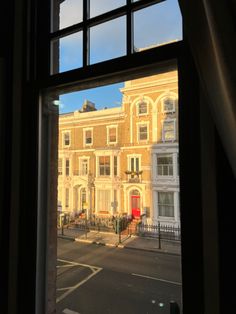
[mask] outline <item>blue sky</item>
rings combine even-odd
[[[168,42],[182,39],[182,20],[177,0],[168,0],[163,2],[135,12],[133,17],[134,19],[134,46],[139,49],[162,44]],[[94,27],[90,29],[90,63],[92,64],[124,55],[126,51],[125,24],[126,23],[125,16]],[[85,99],[94,102],[97,108],[121,106],[122,96],[119,90],[124,84],[121,83],[84,91],[67,94],[60,97],[60,112],[62,113],[74,111],[80,109]],[[77,68],[82,66],[82,33],[80,32],[60,39],[60,72]],[[61,6],[60,21],[60,29],[82,20],[82,0],[65,0]],[[90,0],[91,15],[94,16],[125,4],[125,0]]]
[[[108,85],[107,86],[95,88],[67,94],[60,96],[60,113],[64,113],[74,111],[81,109],[82,105],[86,99],[94,103],[97,109],[102,109],[105,107],[111,108],[120,106],[122,99],[122,95],[119,90],[119,89],[123,87],[123,82],[118,84]]]

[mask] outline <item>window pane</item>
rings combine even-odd
[[[82,22],[83,10],[83,1],[81,0],[68,0],[64,1],[58,0],[54,0],[53,3],[53,21],[52,30],[53,32],[70,26],[76,24],[80,22]]]
[[[134,12],[134,50],[137,51],[141,50],[143,48],[152,48],[152,47],[168,43],[174,41],[178,41],[182,39],[182,20],[180,11],[177,0],[168,0],[162,2],[158,4],[153,5],[141,10]]]
[[[53,57],[52,64],[52,74],[60,73],[63,72],[75,69],[81,67],[82,67],[82,32],[78,32],[67,36],[66,36],[52,42],[52,59]]]
[[[117,8],[126,4],[126,0],[90,0],[90,18],[99,15]]]
[[[143,114],[147,113],[147,103],[145,102],[140,102],[138,106],[138,112],[139,114]]]
[[[92,64],[122,56],[126,54],[126,17],[121,17],[116,19],[115,19],[97,26],[90,28],[90,64]]]

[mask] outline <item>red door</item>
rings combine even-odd
[[[140,196],[138,195],[131,195],[131,202],[132,216],[135,218],[140,218]]]

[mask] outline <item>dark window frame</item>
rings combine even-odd
[[[26,105],[22,106],[17,99],[16,109],[21,106],[23,116],[30,125],[26,123],[22,127],[23,138],[21,143],[32,153],[21,155],[22,173],[22,182],[28,182],[34,178],[33,183],[29,188],[32,193],[27,198],[24,191],[21,195],[19,206],[22,211],[19,219],[15,213],[18,223],[25,223],[26,228],[20,228],[16,238],[20,241],[15,244],[19,252],[18,261],[21,266],[16,281],[16,287],[12,286],[10,298],[11,302],[18,311],[24,312],[26,306],[30,313],[44,314],[46,304],[45,283],[46,273],[44,265],[47,260],[46,251],[46,230],[40,222],[47,218],[46,209],[38,215],[38,179],[41,174],[38,169],[39,155],[39,118],[42,114],[38,105],[44,92],[73,89],[74,85],[80,83],[81,90],[90,84],[96,87],[96,81],[102,78],[102,84],[120,81],[124,76],[124,72],[130,79],[141,77],[143,72],[147,75],[153,73],[153,67],[164,64],[170,66],[170,60],[177,59],[179,74],[179,101],[182,105],[179,112],[180,128],[180,157],[181,213],[182,239],[183,295],[184,313],[202,313],[204,305],[203,295],[202,237],[201,202],[201,170],[199,127],[199,79],[189,46],[185,39],[181,42],[165,45],[138,53],[133,55],[103,62],[83,69],[78,69],[57,75],[49,76],[50,68],[50,56],[48,48],[50,23],[50,4],[48,0],[32,0],[30,4],[19,0],[16,8],[20,14],[11,18],[16,32],[17,51],[14,52],[15,70],[23,70],[17,74],[22,80],[18,80],[17,91],[23,92],[22,99]],[[192,210],[188,212],[190,195],[194,197],[195,201]],[[199,301],[193,307],[192,295]],[[194,175],[191,170],[193,160],[195,161]],[[195,179],[193,185],[188,184],[195,174]],[[197,227],[195,234],[191,233],[193,226]],[[30,243],[26,241],[30,233],[31,237]],[[31,127],[31,133],[27,135],[28,127]],[[14,283],[14,275],[8,283]],[[24,168],[33,170],[23,172]],[[190,129],[189,137],[185,136]],[[15,232],[10,234],[14,239]],[[10,270],[16,270],[11,265]],[[35,275],[40,273],[40,279]],[[192,100],[190,107],[188,101]],[[15,295],[19,292],[18,299]],[[191,212],[195,213],[194,218]],[[47,165],[43,162],[43,167]]]

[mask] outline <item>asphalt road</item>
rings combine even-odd
[[[169,303],[172,299],[181,305],[181,260],[179,256],[149,252],[142,250],[135,250],[109,247],[91,244],[84,244],[61,239],[58,239],[58,266],[57,289],[57,314],[149,314],[153,313],[158,314],[169,314]]]

